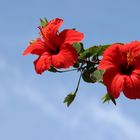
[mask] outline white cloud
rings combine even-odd
[[[66,111],[63,107],[62,109],[61,106],[56,106],[55,104],[51,103],[49,99],[47,99],[44,95],[39,93],[38,89],[31,84],[31,82],[27,83],[27,80],[19,69],[15,68],[15,69],[11,70],[11,76],[12,82],[9,90],[10,90],[20,98],[20,100],[26,100],[33,104],[36,107],[40,109],[40,110],[43,114],[55,119],[55,121],[61,123],[63,127],[68,129],[65,131],[78,131],[81,135],[82,136],[82,133],[87,136],[88,140],[94,139],[97,140],[104,140],[109,138],[110,137],[114,137],[114,140],[120,140],[124,139],[131,140],[139,140],[140,136],[139,131],[140,133],[140,128],[137,121],[125,115],[123,108],[117,107],[108,108],[104,108],[104,105],[100,105],[99,106],[98,101],[89,99],[88,101],[79,107],[73,108],[75,107],[67,109],[70,111]],[[63,90],[67,90],[63,87],[59,87],[58,89],[57,87],[57,94]],[[6,87],[7,89],[7,85],[2,85]],[[94,135],[92,135],[93,133],[93,129],[94,131]],[[81,109],[81,111],[78,110]],[[8,88],[7,91],[8,93]]]
[[[26,85],[16,85],[15,89],[14,90],[16,94],[22,98],[23,97],[30,102],[36,106],[34,107],[39,107],[43,112],[44,113],[51,116],[52,117],[59,118],[60,114],[60,112],[55,108],[56,107],[52,105],[49,100],[46,100],[44,96],[32,88],[30,84],[30,86]]]
[[[140,128],[136,121],[131,118],[130,118],[124,114],[124,113],[121,108],[117,107],[115,107],[111,109],[107,110],[108,109],[103,109],[102,107],[95,103],[96,104],[93,104],[89,105],[92,112],[96,112],[97,113],[93,113],[92,117],[96,117],[96,121],[97,119],[99,123],[106,125],[108,125],[108,124],[112,126],[112,128],[111,132],[112,132],[116,133],[118,138],[115,139],[117,140],[122,140],[122,135],[123,137],[123,139],[132,140],[132,139],[135,140],[139,140],[140,136]],[[108,131],[110,131],[109,129]]]
[[[75,108],[72,114],[65,114],[64,110],[63,110],[57,106],[54,105],[41,94],[32,87],[32,85],[23,85],[18,84],[20,85],[16,85],[16,93],[18,93],[18,95],[23,96],[30,102],[31,102],[37,106],[42,110],[44,114],[49,115],[54,118],[59,122],[66,126],[70,129],[79,129],[84,125],[89,126],[88,130],[91,135],[92,131],[90,127],[94,127],[98,130],[95,135],[94,133],[94,138],[99,139],[103,139],[104,140],[106,138],[106,134],[109,135],[115,136],[114,140],[122,140],[122,136],[123,137],[128,140],[139,140],[140,134],[139,135],[140,129],[140,128],[135,120],[133,120],[124,114],[121,108],[117,106],[117,107],[108,108],[108,109],[103,108],[103,104],[101,107],[97,102],[99,102],[94,100],[87,101],[90,103],[86,103],[87,105],[82,107],[82,112],[77,113],[79,112],[76,110],[80,108]],[[59,90],[61,93],[61,88],[57,89],[57,93],[59,94]],[[22,87],[22,91],[20,90]],[[70,107],[69,110],[71,109]],[[87,120],[86,122],[84,121]],[[103,128],[100,127],[102,126]],[[108,133],[111,132],[110,134]]]

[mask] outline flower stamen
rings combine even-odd
[[[127,61],[128,65],[132,64],[132,63],[134,59],[133,52],[127,52]]]
[[[42,36],[44,40],[46,40],[46,36],[44,34],[42,30],[42,27],[39,26],[38,28],[39,28],[41,36]]]
[[[52,46],[54,45],[51,44],[51,42],[49,38],[49,33],[50,33],[48,29],[46,32],[44,32],[42,27],[40,26],[38,27],[40,31],[40,34],[45,42],[46,42],[47,45],[49,45],[49,49],[50,48],[52,52],[56,52],[56,48]]]

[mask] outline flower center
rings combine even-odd
[[[56,47],[55,50],[50,50],[51,54],[56,55],[60,52],[60,47]]]
[[[124,63],[126,64],[122,64],[120,67],[120,73],[126,75],[130,75],[133,70],[134,70],[134,66],[132,65],[128,65],[128,63]]]
[[[130,75],[131,73],[134,69],[133,63],[134,57],[132,52],[128,52],[126,56],[127,57],[126,61],[127,60],[126,62],[120,65],[120,72],[125,75]]]
[[[38,29],[39,27],[40,33],[44,41],[48,43],[46,44],[49,45],[49,52],[54,55],[58,54],[60,51],[60,46],[58,46],[56,42],[53,40],[52,39],[50,36],[50,31],[46,29],[45,28],[45,32],[42,27],[39,26]]]

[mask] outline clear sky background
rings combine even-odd
[[[22,55],[23,50],[27,47],[29,41],[38,37],[38,31],[39,19],[45,17],[52,19],[58,17],[64,19],[64,24],[61,29],[68,28],[74,28],[86,34],[85,35],[84,43],[86,48],[97,44],[105,44],[119,42],[129,42],[133,40],[140,40],[140,0],[49,0],[0,0],[0,140],[113,140],[120,140],[124,139],[129,140],[140,140],[140,113],[139,108],[140,104],[140,100],[129,100],[122,95],[117,101],[117,106],[115,106],[111,103],[107,104],[102,104],[101,98],[106,92],[106,88],[99,84],[87,84],[82,81],[80,87],[77,97],[72,105],[68,109],[63,102],[64,97],[70,92],[75,90],[78,78],[78,74],[74,72],[65,74],[54,74],[46,72],[41,75],[37,75],[34,70],[33,62],[37,57],[31,55],[24,57]]]

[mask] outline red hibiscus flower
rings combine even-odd
[[[98,69],[105,70],[105,72],[103,76],[103,81],[104,83],[107,87],[107,89],[110,95],[115,98],[118,98],[120,94],[120,92],[123,92],[125,96],[131,99],[133,99],[140,98],[140,42],[136,41],[135,41],[128,44],[123,44],[125,45],[117,44],[111,45],[109,48],[104,51],[103,58],[100,63],[98,67]]]
[[[68,68],[71,66],[73,66],[76,61],[77,61],[78,57],[77,53],[75,49],[72,45],[72,44],[76,42],[80,42],[83,38],[84,37],[83,33],[70,29],[66,29],[59,33],[58,30],[62,24],[63,22],[63,20],[58,18],[56,18],[47,23],[45,27],[39,27],[40,31],[41,38],[38,38],[27,47],[23,54],[24,55],[26,55],[30,53],[33,54],[39,55],[38,59],[34,61],[35,69],[38,74],[40,74],[46,70],[48,70],[52,64],[55,68]]]

